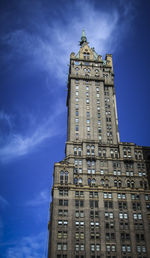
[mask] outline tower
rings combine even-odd
[[[112,56],[113,55],[107,54],[104,61],[96,52],[94,48],[90,48],[83,30],[80,45],[80,51],[76,54],[71,52],[68,80],[68,88],[67,105],[68,109],[67,130],[67,137],[65,153],[65,159],[58,163],[55,163],[53,177],[54,181],[52,189],[52,200],[50,212],[49,235],[49,249],[48,258],[146,258],[150,257],[150,248],[149,244],[150,234],[150,192],[149,188],[150,158],[150,147],[137,146],[135,143],[120,142],[119,136],[118,125]]]

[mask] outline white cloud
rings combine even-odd
[[[46,70],[49,73],[53,74],[57,80],[66,78],[67,70],[67,63],[69,63],[69,56],[72,51],[78,52],[79,47],[77,43],[80,39],[82,29],[84,28],[91,46],[94,46],[97,52],[103,55],[107,52],[114,52],[120,44],[120,42],[127,32],[133,16],[132,11],[133,11],[132,2],[126,1],[126,3],[120,2],[123,11],[121,13],[117,7],[111,8],[107,12],[100,9],[96,9],[92,1],[84,1],[82,0],[69,3],[61,12],[61,16],[65,21],[65,25],[60,18],[52,20],[49,18],[43,20],[44,14],[43,16],[44,9],[37,10],[39,23],[34,22],[34,17],[32,17],[33,21],[31,26],[34,26],[32,34],[27,29],[23,28],[11,32],[4,37],[4,42],[12,47],[12,51],[10,58],[18,56],[24,56],[27,62],[33,63],[33,67]],[[39,8],[39,4],[34,6],[35,10]],[[38,27],[38,35],[36,32]],[[41,29],[41,33],[39,32],[39,28]],[[35,21],[37,18],[35,14]]]
[[[60,85],[64,85],[64,79],[67,79],[67,73],[70,53],[73,51],[77,53],[79,49],[77,43],[80,39],[83,27],[87,33],[87,37],[90,42],[90,46],[95,48],[98,53],[103,55],[107,52],[114,52],[119,45],[121,40],[127,32],[133,15],[131,2],[127,1],[124,5],[124,1],[120,1],[123,10],[122,14],[117,7],[109,10],[107,12],[95,7],[92,1],[85,1],[81,0],[68,3],[64,9],[61,9],[61,16],[64,19],[56,18],[58,19],[43,18],[48,16],[44,15],[44,10],[40,4],[39,6],[40,1],[37,1],[37,5],[34,3],[35,16],[32,16],[31,29],[32,27],[32,33],[25,27],[10,32],[3,37],[3,43],[10,46],[11,52],[8,51],[8,56],[5,52],[5,57],[9,65],[14,63],[12,59],[23,58],[22,64],[19,69],[27,72],[31,72],[30,69],[24,69],[24,65],[28,66],[28,65],[32,66],[32,71],[46,71],[47,76],[46,80],[46,84],[48,88],[51,80],[51,76],[55,77],[59,81]],[[42,122],[32,127],[31,122],[26,129],[26,134],[16,132],[13,128],[13,119],[2,111],[0,113],[0,119],[6,121],[9,126],[10,132],[5,140],[5,144],[0,149],[0,159],[5,162],[28,153],[47,139],[60,133],[56,119],[59,115],[56,112],[62,112],[62,108],[58,108],[58,103],[56,103],[54,108],[55,112]],[[121,14],[123,17],[123,21],[121,23]],[[35,120],[34,116],[31,120]]]
[[[30,113],[29,118],[29,123],[26,127],[26,134],[24,135],[20,133],[16,132],[13,131],[13,128],[7,136],[4,143],[0,148],[0,158],[1,162],[7,162],[18,157],[25,155],[32,151],[43,143],[45,140],[60,134],[62,133],[61,129],[58,124],[58,120],[59,116],[63,111],[64,113],[64,108],[60,107],[63,104],[57,103],[58,109],[56,109],[53,113],[49,115],[48,119],[41,120],[39,124],[39,122],[35,123],[35,119],[34,115],[32,120],[31,118],[32,116]],[[5,116],[7,117],[7,113]]]
[[[31,200],[29,200],[26,204],[27,206],[36,207],[34,206],[39,206],[44,204],[48,204],[50,201],[50,195],[48,191],[46,190],[44,190],[40,192],[36,197]]]
[[[0,119],[1,121],[5,121],[10,128],[12,127],[12,116],[11,116],[7,114],[2,110],[0,110]]]
[[[38,258],[45,257],[45,251],[47,248],[48,231],[43,233],[41,233],[35,236],[36,235],[28,236],[24,237],[18,241],[15,242],[17,243],[10,245],[12,246],[7,249],[6,256],[8,258],[36,258],[34,257]]]
[[[9,204],[7,200],[0,195],[0,205],[5,206],[7,206]]]

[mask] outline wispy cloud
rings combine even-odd
[[[0,195],[0,206],[7,206],[9,204],[7,200],[3,197]]]
[[[21,258],[25,257],[32,258],[39,258],[46,257],[45,255],[45,251],[47,248],[47,243],[48,233],[44,232],[37,235],[36,236],[34,235],[24,237],[15,243],[12,243],[8,249],[7,250],[6,254],[5,255],[1,257],[14,258]]]
[[[134,15],[132,1],[120,1],[121,11],[115,6],[106,11],[103,10],[94,6],[94,2],[81,0],[82,1],[67,2],[66,7],[60,10],[58,8],[58,15],[52,19],[50,18],[43,18],[46,11],[42,6],[40,1],[34,2],[35,16],[33,16],[30,30],[25,27],[13,30],[3,36],[3,43],[11,47],[11,52],[7,57],[10,64],[10,59],[18,57],[25,59],[23,63],[32,63],[33,67],[38,68],[52,74],[58,79],[62,79],[66,78],[67,68],[67,64],[69,61],[69,56],[72,51],[78,52],[79,47],[76,40],[80,40],[82,28],[84,28],[87,33],[88,39],[98,52],[103,55],[107,52],[114,52],[118,47],[128,31],[130,23]],[[37,24],[37,17],[39,22]],[[61,18],[58,17],[59,13]]]
[[[28,10],[31,10],[31,1],[21,1],[19,5],[23,5],[22,10],[25,10],[26,16],[20,16],[21,24],[15,27],[7,33],[3,32],[2,41],[7,50],[2,56],[2,60],[6,63],[8,67],[15,63],[16,60],[21,60],[21,64],[18,68],[23,72],[26,78],[26,73],[40,72],[44,71],[46,76],[46,81],[45,85],[49,85],[51,81],[51,77],[56,78],[59,83],[58,87],[64,84],[64,80],[67,79],[67,73],[70,53],[73,51],[77,53],[79,49],[78,42],[80,40],[82,28],[84,28],[91,46],[94,46],[97,52],[103,55],[107,52],[114,52],[121,45],[120,43],[128,31],[134,14],[132,1],[116,1],[121,7],[120,9],[116,6],[107,10],[96,8],[95,1],[87,1],[83,0],[79,1],[67,2],[64,8],[57,6],[57,11],[48,13],[48,10],[53,10],[50,6],[46,9],[40,0],[34,1],[34,15],[29,15]],[[0,148],[0,160],[4,162],[9,161],[17,157],[23,156],[33,150],[47,139],[60,133],[61,129],[57,122],[60,115],[55,111],[50,114],[46,114],[46,117],[40,123],[36,123],[36,116],[31,114],[29,123],[25,127],[26,134],[19,130],[14,130],[14,118],[2,110],[0,113],[0,122],[6,123],[3,131],[4,141],[0,138],[0,143],[4,142]],[[60,112],[64,109],[58,107],[58,103],[54,103],[54,109]],[[32,70],[26,67],[32,66]],[[55,88],[52,84],[51,88]]]
[[[33,207],[38,206],[49,203],[50,201],[50,196],[48,190],[44,190],[42,191],[37,195],[36,196],[36,197],[30,200],[25,204],[28,206]]]
[[[50,113],[48,118],[44,118],[40,123],[35,121],[35,116],[33,116],[33,120],[31,113],[29,116],[29,123],[26,127],[25,133],[21,132],[16,132],[13,127],[5,138],[3,144],[1,144],[0,149],[0,161],[3,162],[7,162],[18,157],[25,155],[32,151],[43,143],[45,140],[60,134],[62,133],[61,129],[58,124],[58,119],[60,115],[64,110],[59,103],[57,103],[59,108],[51,114]],[[5,114],[6,120],[9,115]]]

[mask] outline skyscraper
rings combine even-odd
[[[80,43],[80,48],[77,54],[71,52],[68,80],[68,94],[67,98],[68,116],[67,137],[65,155],[65,159],[58,163],[55,163],[53,176],[52,199],[50,212],[49,233],[49,258],[146,258],[150,257],[150,192],[149,188],[150,176],[150,147],[137,146],[135,143],[120,142],[119,136],[115,89],[114,86],[114,76],[112,58],[112,54],[107,54],[104,61],[96,52],[95,49],[89,47],[84,31],[83,31]]]

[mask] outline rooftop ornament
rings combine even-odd
[[[85,31],[83,30],[82,29],[82,34],[81,38],[80,45],[81,46],[88,41],[87,40],[87,39],[85,35]]]

